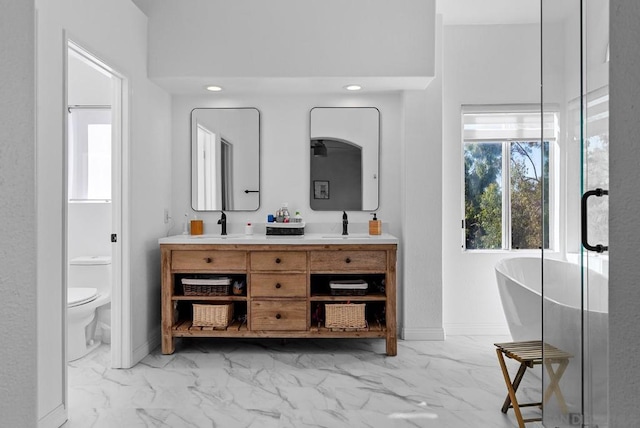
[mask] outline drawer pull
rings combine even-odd
[[[212,263],[213,259],[209,257],[207,257],[204,259],[206,263]]]
[[[281,284],[280,283],[276,283],[275,287],[276,289],[280,289],[281,288]]]
[[[279,313],[277,314],[276,314],[275,318],[277,319],[281,319],[281,314]]]
[[[348,256],[345,260],[345,261],[347,264],[351,263],[351,260]]]
[[[281,259],[280,258],[276,258],[275,261],[276,264],[280,264],[281,263]]]

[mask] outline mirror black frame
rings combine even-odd
[[[191,208],[197,212],[214,212],[219,211],[246,212],[259,211],[261,204],[261,176],[262,172],[261,143],[261,114],[260,110],[254,107],[196,107],[191,110],[190,116],[190,192]],[[257,165],[258,169],[257,180],[257,189],[245,189],[243,192],[247,194],[252,193],[257,193],[258,199],[256,208],[247,209],[236,209],[223,206],[219,209],[197,209],[194,205],[194,155],[194,113],[198,110],[252,110],[256,112],[257,116]]]
[[[314,211],[342,211],[346,209],[348,211],[376,211],[380,205],[380,165],[381,143],[381,117],[380,110],[375,107],[366,106],[348,107],[334,106],[332,107],[313,107],[309,113],[309,138],[307,142],[308,146],[309,160],[309,207]],[[318,208],[318,204],[314,207],[314,200],[329,199],[329,189],[330,183],[326,181],[320,182],[319,178],[313,176],[313,164],[314,157],[323,158],[327,157],[329,151],[327,144],[343,144],[344,147],[351,146],[362,147],[347,139],[325,135],[322,136],[314,135],[313,120],[313,112],[320,109],[327,110],[374,110],[376,114],[376,121],[375,132],[377,132],[375,169],[373,179],[375,181],[376,203],[376,207],[364,207],[361,199],[359,208],[340,206],[333,206],[329,208]],[[360,179],[362,188],[366,179]],[[331,186],[333,192],[336,186]],[[361,165],[361,169],[364,164],[364,160]],[[318,191],[322,194],[317,195]]]

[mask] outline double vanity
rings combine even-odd
[[[397,239],[390,235],[331,235],[309,234],[301,236],[215,235],[181,235],[160,239],[162,263],[162,352],[169,355],[175,351],[175,339],[182,337],[303,338],[385,338],[387,355],[397,355],[396,320],[396,263]],[[379,205],[379,164],[380,112],[375,107],[315,107],[309,111],[309,207],[315,211],[376,211]],[[260,158],[260,113],[256,108],[194,108],[191,112],[191,206],[194,211],[255,211],[261,207]],[[354,285],[367,286],[366,290],[342,289],[337,286]],[[223,212],[219,223],[226,233],[226,216]],[[197,284],[208,284],[195,292],[190,287]],[[342,221],[346,230],[347,221],[345,212]]]
[[[162,354],[172,354],[175,349],[175,339],[181,337],[303,338],[380,338],[386,340],[386,354],[392,356],[397,354],[396,317],[396,264],[397,238],[390,235],[329,235],[310,234],[296,237],[228,235],[174,236],[160,239],[162,269]],[[199,296],[185,295],[181,284],[184,278],[222,277],[230,278],[234,283],[241,283],[245,286],[236,294]],[[325,323],[325,304],[365,304],[366,325],[362,328],[326,328]],[[226,327],[201,327],[193,325],[193,304],[232,304],[233,316]],[[330,290],[330,281],[365,280],[369,285],[367,292],[361,295],[334,295]]]

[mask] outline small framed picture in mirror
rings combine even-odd
[[[314,199],[330,199],[329,186],[329,181],[325,181],[315,180],[314,183]]]

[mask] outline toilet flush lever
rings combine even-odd
[[[117,234],[111,234],[111,241],[112,243],[116,243],[117,241]]]

